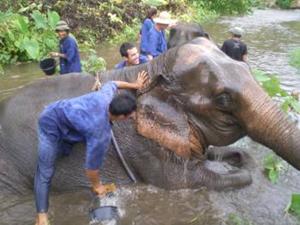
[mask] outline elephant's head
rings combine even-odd
[[[137,127],[140,134],[157,142],[162,146],[184,157],[189,157],[194,154],[201,155],[209,145],[222,146],[229,145],[247,134],[256,141],[270,148],[296,168],[300,170],[300,134],[294,123],[289,121],[287,117],[263,90],[253,77],[246,63],[235,61],[228,57],[211,42],[204,38],[198,38],[189,43],[173,49],[152,63],[152,68],[156,68],[158,61],[163,62],[163,69],[155,75],[156,86],[140,97],[138,113]]]
[[[168,42],[168,49],[184,44],[198,37],[205,37],[209,39],[209,35],[205,32],[201,26],[197,24],[178,24],[170,30],[170,34]]]

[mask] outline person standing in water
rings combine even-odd
[[[60,74],[65,74],[75,72],[81,72],[81,65],[77,42],[73,35],[70,34],[70,29],[68,25],[65,21],[59,21],[57,25],[55,30],[57,33],[59,37],[60,41],[59,40],[60,51],[58,52],[52,52],[49,54],[53,57],[59,57],[60,70]]]
[[[160,13],[158,17],[154,18],[155,25],[152,28],[149,32],[149,42],[147,48],[147,55],[151,55],[154,58],[167,51],[167,42],[165,33],[165,29],[174,26],[176,21],[171,19],[171,15],[168,12],[164,11]]]
[[[221,49],[223,52],[233,59],[238,61],[242,61],[246,63],[247,63],[248,59],[247,52],[247,45],[241,41],[241,39],[243,31],[242,29],[238,27],[233,27],[235,28],[231,28],[229,31],[231,34],[231,38],[225,41],[222,46]]]
[[[141,55],[148,56],[149,60],[153,59],[152,58],[151,55],[147,55],[147,50],[149,43],[149,32],[155,24],[153,19],[157,14],[157,9],[154,7],[152,7],[148,10],[146,19],[143,22],[143,24],[140,32],[141,38],[140,47],[140,51]]]

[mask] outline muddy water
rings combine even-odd
[[[119,206],[121,217],[120,224],[125,225],[180,225],[189,224],[222,225],[228,224],[233,225],[237,224],[276,225],[293,225],[300,224],[294,217],[286,214],[284,210],[289,201],[291,193],[300,192],[300,173],[288,165],[278,184],[273,185],[266,180],[262,173],[262,158],[270,151],[247,138],[245,138],[234,144],[246,148],[254,156],[257,165],[253,170],[253,184],[240,190],[229,190],[221,192],[198,190],[167,191],[148,185],[122,186],[117,192],[114,198],[115,204]],[[244,38],[249,48],[250,67],[263,69],[269,72],[278,74],[284,87],[288,91],[295,89],[300,90],[300,76],[295,69],[288,65],[288,54],[294,47],[300,47],[300,11],[257,10],[253,15],[241,17],[225,18],[205,26],[216,42],[220,44],[228,34],[227,29],[232,26],[240,26],[246,30]],[[88,224],[87,213],[91,198],[88,191],[51,195],[51,212],[52,224],[62,224],[83,225]],[[0,225],[7,225],[33,224],[34,208],[32,196],[21,197],[0,196]],[[8,68],[6,74],[0,81],[0,98],[4,98],[12,93],[21,86],[35,79],[44,77],[36,64],[28,64]],[[99,46],[99,51],[107,61],[109,69],[120,59],[116,47]],[[231,213],[236,219],[229,219]],[[243,222],[239,223],[239,217]]]

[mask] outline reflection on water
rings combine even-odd
[[[262,158],[270,151],[260,145],[255,143],[248,138],[244,138],[235,145],[247,148],[256,160],[257,166],[253,171],[253,184],[240,190],[229,190],[221,192],[217,192],[202,190],[191,190],[169,191],[146,185],[126,186],[120,187],[117,192],[117,204],[120,208],[122,217],[119,224],[126,225],[150,225],[154,224],[165,225],[201,224],[212,225],[234,224],[227,221],[228,215],[232,213],[257,225],[294,225],[299,224],[294,217],[285,214],[284,210],[289,201],[291,193],[299,192],[300,182],[300,174],[290,166],[280,178],[278,184],[272,185],[262,176]],[[251,67],[256,67],[279,75],[284,88],[289,91],[295,89],[300,90],[300,78],[295,69],[288,65],[288,53],[296,47],[300,47],[300,11],[258,10],[252,15],[235,18],[227,17],[217,22],[204,26],[217,43],[221,44],[228,35],[227,30],[232,26],[241,26],[245,31],[244,39],[249,48],[249,56]],[[83,225],[88,224],[88,210],[91,198],[88,191],[77,192],[51,196],[51,208],[50,215],[52,219],[52,224],[62,224]],[[12,197],[0,196],[0,225],[9,225],[33,224],[34,212],[33,196],[20,197]],[[43,78],[43,74],[38,68],[38,64],[27,64],[23,65],[7,67],[6,75],[0,78],[0,99],[12,93],[17,88],[37,78]],[[109,69],[120,59],[118,47],[99,46],[99,53],[107,60]]]

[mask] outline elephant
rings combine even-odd
[[[100,74],[101,83],[111,80],[135,81],[139,71],[148,71],[150,82],[147,87],[135,94],[138,102],[136,120],[114,123],[113,128],[117,140],[128,164],[138,181],[168,189],[197,188],[204,186],[210,189],[223,190],[229,188],[240,188],[252,183],[251,170],[254,165],[251,161],[251,156],[244,151],[228,146],[246,135],[271,149],[295,168],[300,170],[299,131],[295,123],[289,119],[263,90],[253,76],[245,63],[234,61],[223,53],[209,39],[200,37],[180,46],[172,48],[149,63],[123,69],[107,71]],[[46,105],[56,100],[78,96],[90,92],[94,82],[94,76],[86,74],[70,74],[62,76],[47,77],[34,82],[22,89],[12,97],[0,103],[0,192],[15,193],[24,193],[30,191],[32,187],[37,155],[37,120],[40,113]],[[77,143],[69,157],[58,158],[56,173],[52,181],[52,188],[56,191],[65,191],[90,186],[84,174],[84,144]],[[101,174],[102,180],[122,184],[130,183],[131,181],[123,168],[117,155],[111,147],[107,155]],[[212,160],[226,163],[232,167],[222,173],[206,165]]]

